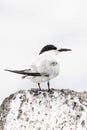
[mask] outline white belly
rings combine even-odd
[[[59,64],[58,63],[55,65],[51,65],[48,67],[46,69],[46,66],[44,71],[50,76],[32,76],[28,78],[31,79],[31,81],[37,83],[46,82],[56,77],[57,75],[58,77],[59,71]]]

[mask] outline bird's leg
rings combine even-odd
[[[40,83],[38,83],[39,89],[40,90],[41,90]]]
[[[47,84],[48,86],[48,91],[50,91],[50,85],[49,80]]]

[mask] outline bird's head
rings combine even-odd
[[[61,48],[59,49],[55,46],[51,44],[44,46],[41,50],[39,54],[46,53],[44,52],[54,53],[56,55],[61,52],[68,51],[73,51],[71,49]]]

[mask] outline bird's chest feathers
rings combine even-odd
[[[37,63],[38,68],[37,66],[38,70],[39,69],[38,71],[43,72],[45,72],[49,74],[50,75],[54,75],[52,74],[57,75],[59,72],[59,65],[55,57],[54,57],[50,55],[42,55],[39,59]]]

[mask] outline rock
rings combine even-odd
[[[0,130],[87,130],[87,92],[76,92],[68,89],[62,90],[51,89],[51,91],[44,90],[40,91],[35,89],[30,89],[32,90],[22,90],[12,94],[4,100],[0,107]]]

